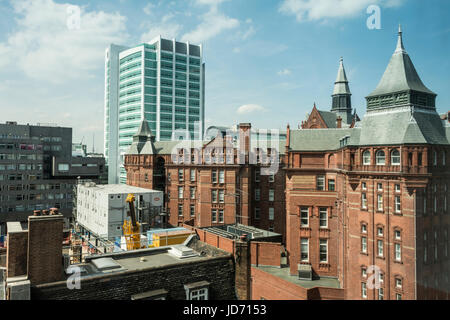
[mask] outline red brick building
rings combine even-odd
[[[170,225],[179,226],[187,222],[197,227],[202,227],[240,223],[253,226],[285,235],[285,173],[280,169],[283,165],[284,142],[276,139],[269,141],[250,141],[251,124],[240,124],[239,143],[234,142],[227,136],[219,135],[211,141],[170,141],[156,142],[145,121],[143,122],[125,159],[125,167],[127,171],[127,184],[147,188],[162,190],[166,193],[165,203]],[[275,158],[278,166],[270,175],[269,157]]]
[[[288,253],[288,272],[280,266],[252,271],[252,299],[318,298],[322,296],[351,299],[448,299],[450,291],[449,229],[450,223],[449,195],[450,179],[450,123],[448,117],[440,117],[435,106],[436,95],[424,85],[403,45],[402,34],[400,30],[396,49],[377,88],[367,98],[367,112],[361,121],[351,107],[351,95],[342,60],[332,97],[331,112],[318,111],[316,106],[300,130],[287,130],[287,141],[278,145],[280,165],[274,177],[261,175],[264,165],[259,161],[250,165],[250,150],[257,151],[249,139],[250,124],[241,124],[239,148],[225,136],[201,143],[198,149],[190,142],[184,153],[177,142],[155,142],[149,130],[144,123],[125,160],[129,185],[165,190],[170,225],[179,225],[190,220],[196,228],[237,222],[281,233]],[[304,280],[297,283],[304,289],[292,288],[289,294],[280,290],[289,287],[284,281],[296,284],[292,279],[305,266],[311,270],[313,278],[333,284],[308,292]],[[231,160],[218,164],[205,161],[215,154]],[[196,164],[186,162],[200,158]],[[263,284],[264,276],[271,280]],[[266,152],[273,152],[273,145]]]

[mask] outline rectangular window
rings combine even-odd
[[[259,220],[260,218],[260,208],[255,208],[255,219]]]
[[[378,254],[379,257],[383,257],[384,252],[383,251],[384,249],[383,242],[382,240],[378,240],[377,242]]]
[[[191,217],[195,217],[195,205],[190,205],[190,213]]]
[[[273,221],[274,219],[274,208],[269,208],[269,220]]]
[[[193,290],[190,292],[190,300],[208,300],[208,290],[205,288],[201,289]]]
[[[367,287],[366,283],[362,282],[361,285],[361,294],[362,298],[367,298]]]
[[[328,223],[328,219],[327,208],[319,208],[319,216],[320,222],[319,224],[320,228],[327,228],[328,226],[327,221]]]
[[[328,240],[324,239],[320,239],[319,250],[319,258],[321,263],[326,263],[328,262],[327,251]]]
[[[223,223],[224,221],[224,210],[219,210],[219,223]]]
[[[317,176],[316,180],[317,186],[317,190],[322,191],[326,190],[325,189],[325,176]]]
[[[302,207],[301,210],[301,218],[300,216],[301,223],[301,227],[307,227],[309,224],[309,208],[305,207]]]
[[[301,245],[300,249],[301,259],[302,262],[308,262],[309,260],[309,239],[307,238],[301,238]]]
[[[383,186],[382,183],[378,183],[377,186],[378,191],[382,191],[383,190]]]
[[[366,190],[367,189],[367,185],[366,182],[362,182],[362,190]]]
[[[367,209],[367,197],[366,193],[362,193],[361,196],[361,206],[363,209]]]
[[[328,180],[328,190],[331,191],[335,191],[335,180]]]
[[[58,164],[58,171],[62,171],[65,172],[69,171],[69,164]]]
[[[178,197],[179,199],[183,199],[184,192],[184,188],[182,187],[178,187]]]
[[[178,171],[178,175],[179,181],[183,181],[184,179],[184,173],[183,169],[179,169]]]
[[[395,287],[399,289],[403,288],[402,287],[402,279],[396,278],[395,281]]]
[[[219,190],[219,201],[220,203],[224,203],[224,199],[225,191],[223,190]]]
[[[190,199],[195,199],[196,187],[190,187]]]
[[[274,189],[269,189],[269,201],[272,202],[274,201]]]
[[[400,213],[401,211],[401,200],[400,196],[395,196],[395,211],[396,213]]]
[[[401,189],[400,184],[395,184],[395,191],[396,193],[400,193],[401,191]]]
[[[224,170],[220,170],[219,173],[219,183],[223,184],[224,182],[225,184],[225,172]]]
[[[212,177],[211,179],[212,183],[217,183],[217,170],[212,170]]]
[[[382,227],[378,227],[377,230],[377,235],[381,237],[383,237],[383,228]]]
[[[402,295],[397,293],[396,296],[396,300],[402,300]]]
[[[255,189],[255,201],[260,201],[260,189]]]
[[[401,245],[397,243],[395,245],[395,260],[397,261],[401,261]]]
[[[383,211],[383,195],[379,194],[377,196],[377,210],[379,211]]]
[[[218,191],[216,190],[212,190],[212,201],[213,203],[217,203],[218,197]]]
[[[384,290],[383,288],[379,288],[378,291],[378,300],[383,300],[384,298]]]
[[[183,206],[184,205],[180,204],[178,206],[178,214],[179,216],[183,216]]]
[[[218,210],[214,209],[212,211],[212,222],[217,222],[217,211]]]
[[[260,182],[260,169],[256,169],[255,172],[255,182]]]
[[[367,239],[366,237],[362,237],[361,240],[361,252],[363,253],[367,253]]]
[[[196,181],[196,176],[195,169],[191,169],[190,172],[190,181],[192,182]]]
[[[272,174],[270,175],[269,176],[269,182],[274,182],[275,180],[275,178],[273,174]]]

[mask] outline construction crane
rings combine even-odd
[[[140,224],[137,220],[136,215],[134,201],[135,203],[135,198],[134,194],[128,194],[126,201],[128,203],[129,207],[128,215],[130,216],[131,220],[125,219],[123,226],[123,230],[124,236],[126,240],[127,250],[135,250],[141,248],[140,233]]]

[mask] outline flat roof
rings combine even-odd
[[[207,231],[213,233],[232,239],[235,239],[242,235],[247,234],[250,238],[255,240],[263,238],[282,236],[280,234],[250,226],[239,224],[233,224],[231,225],[217,226],[200,228]]]
[[[96,192],[100,192],[108,194],[118,194],[141,193],[162,193],[162,191],[160,191],[149,189],[132,186],[128,185],[118,184],[113,184],[99,185],[92,183],[88,182],[84,184],[79,185],[83,187]]]
[[[283,267],[281,268],[269,266],[260,266],[256,267],[252,266],[253,267],[292,283],[302,287],[308,289],[316,287],[323,287],[340,289],[340,283],[337,278],[327,277],[323,277],[319,279],[313,280],[303,280],[299,279],[297,275],[290,275],[290,267]]]
[[[136,271],[169,266],[173,266],[195,262],[205,261],[219,257],[232,256],[229,253],[211,246],[206,245],[218,251],[214,256],[202,254],[189,246],[179,245],[172,245],[163,247],[147,249],[142,249],[94,256],[86,257],[86,262],[84,263],[71,265],[70,268],[78,267],[85,271],[81,273],[81,278],[84,279],[101,276],[109,276],[113,274],[117,274],[128,271]],[[184,249],[192,250],[195,255],[184,256],[180,258],[170,252],[171,249]],[[68,273],[66,277],[71,276]]]

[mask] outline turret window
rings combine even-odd
[[[363,165],[370,165],[371,163],[371,155],[369,150],[366,150],[363,154]]]
[[[381,150],[376,153],[376,164],[379,165],[385,165],[386,158],[385,153],[385,152]]]
[[[400,152],[396,149],[391,152],[391,165],[400,165]]]

